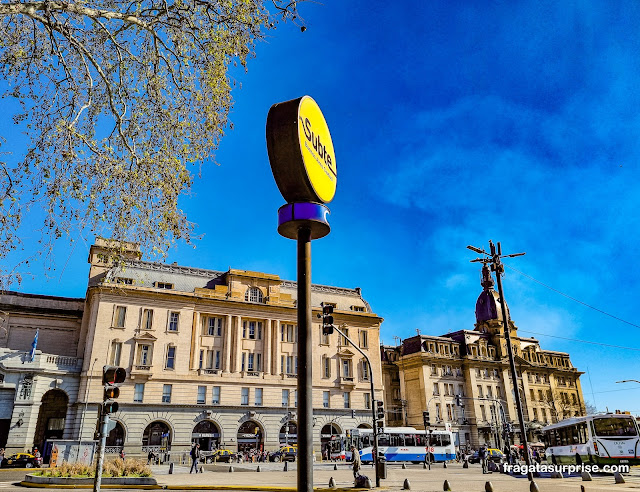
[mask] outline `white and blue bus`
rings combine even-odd
[[[384,453],[387,462],[403,462],[407,461],[418,463],[426,461],[427,453],[431,462],[442,462],[456,459],[456,453],[454,439],[452,432],[443,430],[435,430],[430,432],[423,430],[418,430],[412,427],[385,427],[378,435],[379,452]],[[372,461],[373,433],[372,429],[352,429],[351,434],[351,441],[360,452],[362,461],[366,463]]]

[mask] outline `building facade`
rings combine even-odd
[[[26,450],[38,445],[42,451],[42,444],[48,439],[72,437],[82,365],[82,358],[78,356],[78,351],[84,304],[84,299],[55,297],[8,292],[0,293],[0,447],[6,447],[9,452]]]
[[[519,442],[519,425],[515,406],[514,385],[511,377],[498,293],[493,289],[493,279],[486,265],[483,269],[482,291],[476,304],[476,322],[473,330],[462,330],[438,336],[419,335],[406,339],[397,347],[381,346],[386,405],[389,425],[407,425],[423,429],[423,412],[428,410],[432,429],[449,427],[458,434],[460,446],[475,447],[486,443],[499,448],[505,447],[505,426],[511,429],[510,442]],[[581,374],[571,363],[569,354],[543,350],[537,339],[518,336],[516,326],[512,321],[509,326],[518,376],[518,387],[520,392],[528,438],[538,440],[538,430],[545,425],[569,417],[585,414],[585,405],[579,379]]]
[[[204,451],[216,448],[274,450],[297,441],[297,336],[296,283],[282,280],[276,275],[232,269],[224,272],[144,262],[135,248],[130,249],[126,263],[117,269],[108,267],[109,242],[99,240],[90,250],[91,271],[82,326],[82,364],[77,411],[85,417],[74,419],[74,435],[84,439],[93,438],[102,394],[101,376],[103,364],[126,367],[128,378],[120,388],[119,411],[111,416],[115,424],[106,443],[114,452],[123,448],[127,454],[145,454],[150,450],[187,451],[196,440]],[[314,359],[313,364],[314,444],[318,452],[352,427],[372,427],[369,370],[367,361],[341,336],[323,336],[320,321],[321,303],[334,305],[334,321],[369,357],[377,391],[382,391],[379,339],[380,317],[374,314],[358,289],[312,285]]]

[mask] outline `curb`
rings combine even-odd
[[[93,485],[67,484],[54,484],[38,483],[25,481],[21,481],[18,485],[29,488],[49,488],[72,489],[93,489]],[[101,484],[101,488],[118,489],[128,489],[155,490],[162,489],[165,487],[158,485],[141,485],[107,484]]]
[[[297,492],[297,487],[279,487],[267,486],[245,485],[164,485],[132,485],[102,484],[100,488],[109,489],[128,489],[151,490],[231,490],[281,492]],[[93,485],[63,484],[47,484],[22,481],[19,486],[31,488],[49,488],[72,489],[93,489]],[[314,491],[321,492],[336,492],[367,491],[371,489],[363,488],[344,487],[338,488],[314,487]],[[385,489],[385,487],[381,487],[379,490]]]

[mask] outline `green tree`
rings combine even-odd
[[[178,206],[178,198],[189,191],[194,175],[189,165],[209,159],[215,162],[215,152],[226,128],[230,127],[229,112],[232,105],[230,66],[240,65],[246,69],[247,60],[255,54],[255,44],[281,20],[298,22],[296,1],[280,0],[40,0],[0,2],[0,69],[8,89],[3,96],[19,101],[20,110],[13,120],[24,128],[31,142],[23,160],[15,164],[0,163],[0,262],[13,250],[22,248],[18,231],[26,212],[37,203],[45,209],[40,252],[49,256],[55,240],[77,229],[84,233],[102,233],[117,239],[140,243],[143,248],[162,257],[178,238],[190,242],[195,227]],[[13,279],[11,272],[3,271],[3,280]]]

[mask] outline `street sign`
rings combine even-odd
[[[337,173],[335,153],[328,126],[318,105],[309,95],[292,100],[275,104],[269,110],[266,129],[267,148],[272,171],[277,185],[282,195],[288,203],[299,202],[312,202],[329,203],[335,195],[337,180]]]

